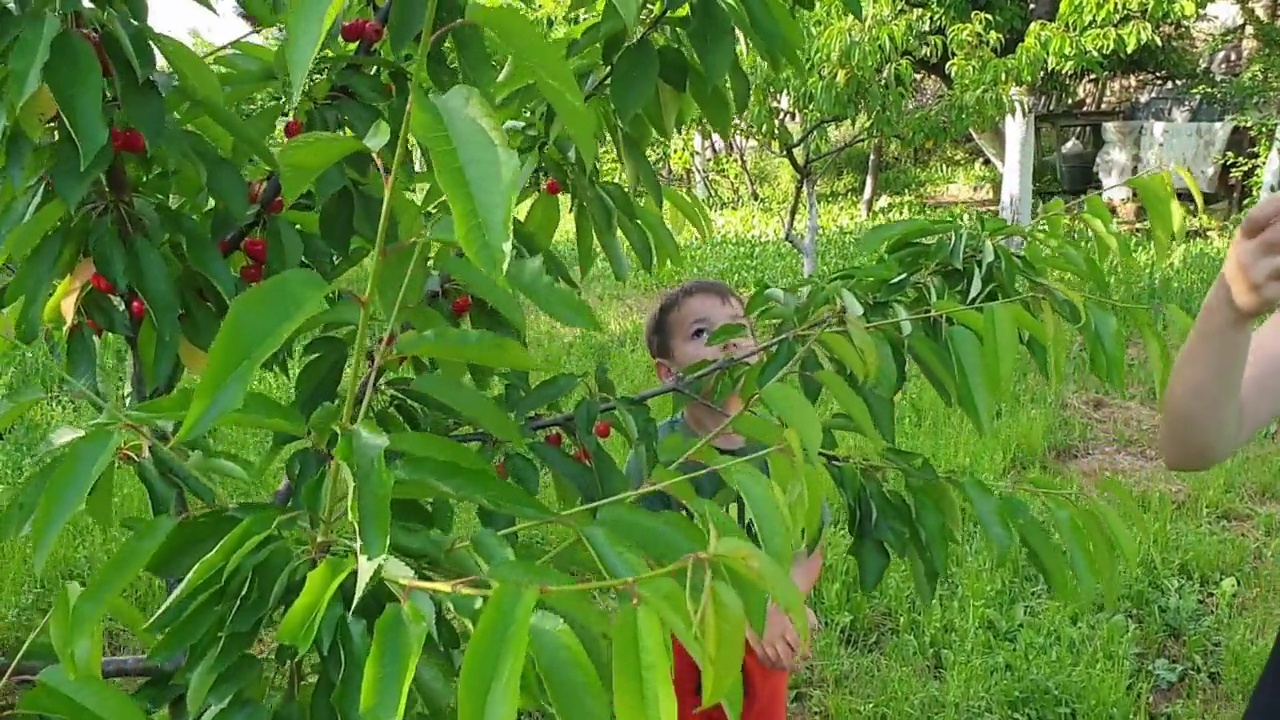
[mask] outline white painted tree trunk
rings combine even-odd
[[[1278,123],[1262,173],[1260,195],[1259,200],[1264,199],[1280,191],[1280,125]]]
[[[706,164],[707,142],[700,131],[695,131],[693,141],[693,150],[694,188],[695,196],[704,201],[708,200],[710,196],[710,189],[708,184]]]
[[[970,133],[975,142],[1000,173],[1004,173],[1005,149],[1004,138],[1001,130],[997,128],[981,131],[970,127]]]
[[[796,243],[796,248],[802,259],[802,270],[804,277],[810,277],[816,272],[818,265],[817,245],[819,228],[818,203],[816,196],[816,178],[811,175],[804,182],[804,192],[806,201],[808,217],[804,239]]]
[[[1022,88],[1015,88],[1010,92],[1011,111],[1005,118],[1005,161],[1002,174],[1000,212],[1002,218],[1013,224],[1027,225],[1031,222],[1033,169],[1035,159],[1034,114],[1030,109],[1026,91]],[[1023,238],[1009,238],[1008,245],[1019,250],[1023,243]]]
[[[878,138],[871,146],[868,162],[867,172],[861,204],[861,216],[864,220],[870,217],[878,190],[882,145]]]

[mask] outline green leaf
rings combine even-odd
[[[336,18],[341,15],[345,5],[345,0],[293,0],[285,13],[283,52],[290,86],[288,107],[292,109],[297,106],[304,90],[313,63]]]
[[[610,83],[610,94],[619,120],[624,124],[639,111],[656,93],[659,74],[659,62],[657,50],[647,38],[643,37],[625,47],[615,62]]]
[[[443,436],[422,432],[400,432],[389,435],[390,450],[412,456],[437,459],[456,465],[478,469],[491,469],[491,463],[475,450],[468,446]]]
[[[596,117],[587,106],[581,89],[565,57],[563,46],[550,43],[545,33],[537,27],[514,6],[468,2],[466,12],[467,19],[474,21],[494,35],[507,50],[518,69],[533,78],[542,96],[546,98],[567,130],[588,168],[595,164],[597,124]]]
[[[378,558],[388,552],[391,521],[391,503],[394,479],[387,468],[384,453],[389,443],[388,437],[371,422],[366,420],[343,432],[336,450],[336,457],[350,468],[352,476],[354,504],[354,519],[358,535],[360,552],[367,557]]]
[[[959,405],[974,423],[981,434],[988,434],[991,430],[994,408],[988,383],[988,376],[983,368],[983,348],[977,336],[967,328],[953,325],[947,328],[947,339],[955,364]]]
[[[990,388],[994,390],[999,398],[1008,398],[1013,390],[1013,383],[1021,348],[1015,307],[1011,304],[1004,303],[987,306],[984,315],[982,344],[989,373]]]
[[[279,643],[291,646],[304,653],[310,649],[330,601],[342,582],[355,568],[356,562],[354,558],[329,555],[307,575],[302,591],[281,620],[276,636]]]
[[[777,490],[777,479],[767,476],[749,463],[739,463],[718,470],[722,477],[742,498],[749,511],[762,547],[777,563],[789,566],[794,554],[792,540],[792,525],[785,499]]]
[[[1071,587],[1068,581],[1067,562],[1062,550],[1053,540],[1043,525],[1030,511],[1025,502],[1015,497],[1007,496],[1002,499],[1006,515],[1011,521],[1027,551],[1028,557],[1054,594],[1064,598],[1069,592]]]
[[[1129,180],[1128,184],[1136,190],[1149,220],[1151,237],[1157,264],[1162,264],[1168,259],[1171,242],[1175,239],[1181,240],[1185,232],[1185,212],[1173,188],[1169,173],[1141,175]]]
[[[522,426],[490,398],[474,388],[438,373],[423,373],[413,381],[412,388],[430,395],[434,399],[451,407],[462,416],[476,423],[479,427],[492,434],[499,439],[523,445]]]
[[[700,212],[698,208],[690,198],[675,188],[664,186],[662,192],[665,200],[678,210],[696,231],[701,239],[707,239],[711,237],[711,229],[710,220],[704,213]]]
[[[735,694],[741,699],[743,677],[742,666],[745,650],[743,639],[746,635],[747,621],[743,603],[729,584],[717,579],[703,591],[710,596],[705,599],[701,621],[701,634],[706,652],[706,665],[702,667],[702,691],[701,696],[704,705],[713,705],[728,700]]]
[[[532,615],[537,598],[537,589],[521,585],[500,584],[485,603],[473,634],[466,648],[458,681],[457,720],[493,720],[516,717],[520,704],[520,680],[526,657]]]
[[[138,576],[178,522],[177,518],[171,515],[160,515],[146,522],[116,550],[114,555],[95,572],[86,589],[77,599],[72,611],[71,632],[73,636],[84,637],[99,631],[98,626],[110,607]]]
[[[612,659],[613,675],[614,717],[618,720],[676,720],[677,708],[674,686],[671,680],[672,665],[668,635],[655,611],[646,603],[637,604],[624,596],[615,615],[612,629],[613,647]]]
[[[305,133],[288,140],[277,153],[282,196],[289,198],[298,198],[311,188],[317,179],[332,166],[352,154],[368,151],[363,141],[352,135],[334,132],[315,131]]]
[[[148,238],[137,237],[130,242],[131,259],[131,273],[136,279],[136,285],[146,304],[148,323],[154,326],[156,335],[154,350],[144,356],[148,391],[154,390],[161,385],[163,378],[169,377],[178,361],[178,350],[181,333],[179,314],[181,310],[178,292],[173,280],[174,276],[155,242]]]
[[[41,72],[50,56],[52,43],[60,27],[57,16],[51,13],[25,15],[21,20],[22,29],[18,34],[12,49],[7,56],[8,69],[7,100],[9,109],[16,111],[22,107],[40,85]],[[82,37],[81,42],[87,44]]]
[[[421,612],[414,605],[393,603],[387,605],[376,623],[368,657],[365,662],[360,697],[360,719],[365,720],[399,720],[404,717],[409,691],[430,627]]]
[[[612,4],[617,10],[620,16],[623,20],[628,30],[634,30],[638,21],[642,5],[640,0],[611,0]]]
[[[464,257],[448,252],[436,257],[439,269],[459,280],[472,296],[481,298],[506,318],[522,335],[526,330],[526,322],[523,306],[502,277],[497,277],[486,274]]]
[[[185,94],[198,98],[207,103],[222,106],[223,102],[223,90],[218,77],[207,62],[188,46],[175,39],[159,33],[152,33],[152,39],[178,77],[178,81]]]
[[[713,551],[716,559],[722,561],[726,567],[739,573],[756,586],[768,593],[772,600],[786,613],[800,633],[802,641],[808,642],[808,626],[804,600],[789,573],[789,567],[785,569],[777,563],[761,549],[749,542],[732,537],[717,538]]]
[[[795,430],[810,461],[816,463],[820,461],[819,453],[822,448],[822,422],[817,412],[798,389],[781,382],[773,382],[760,389],[760,395],[769,410],[789,428]]]
[[[719,2],[696,2],[690,4],[690,24],[685,31],[709,83],[716,84],[723,82],[733,64],[735,54],[736,34],[732,19]]]
[[[209,349],[207,366],[193,394],[191,404],[181,428],[175,437],[175,443],[198,437],[208,431],[221,416],[240,407],[257,370],[300,325],[319,310],[328,285],[321,276],[309,269],[297,268],[282,272],[252,287],[234,301]]]
[[[36,572],[41,573],[62,528],[83,505],[94,483],[113,460],[123,437],[115,429],[99,428],[88,432],[69,443],[58,457],[50,462],[53,469],[35,512],[33,523],[33,564]]]
[[[884,439],[876,425],[869,408],[864,400],[834,371],[828,369],[824,369],[815,373],[815,377],[820,381],[840,406],[843,411],[850,416],[859,433],[876,443],[882,443]]]
[[[489,509],[524,519],[545,520],[554,517],[554,513],[528,491],[512,482],[499,479],[492,466],[487,465],[483,468],[471,468],[435,459],[407,459],[400,462],[397,469],[401,480],[401,487],[397,488],[397,496],[435,497],[440,495],[476,504]],[[426,485],[427,492],[409,492],[418,484]]]
[[[530,636],[530,648],[536,669],[546,689],[556,716],[562,718],[580,718],[584,720],[607,720],[611,718],[609,698],[585,649],[572,628],[559,617],[548,612],[538,611],[533,614]]]
[[[555,282],[547,272],[540,256],[513,260],[507,271],[507,281],[550,317],[563,325],[590,330],[602,329],[589,304],[574,291]]]
[[[67,668],[60,664],[46,668],[38,675],[36,687],[24,693],[17,708],[24,713],[52,715],[58,717],[88,720],[147,720],[147,715],[129,694],[103,679],[90,676],[71,677]]]
[[[21,261],[38,245],[59,222],[67,211],[67,205],[58,197],[44,205],[5,237],[0,238],[0,261],[12,260]]]
[[[408,355],[526,371],[537,369],[537,365],[524,346],[515,340],[487,330],[457,328],[442,326],[419,333],[413,332],[400,336],[396,346],[396,353]]]
[[[91,45],[75,29],[65,28],[53,39],[50,49],[51,56],[57,60],[45,65],[45,80],[58,106],[58,111],[80,150],[80,168],[85,170],[108,141],[108,128],[103,112],[102,73],[99,61]]]
[[[415,137],[430,156],[435,177],[445,195],[452,213],[456,239],[466,255],[479,269],[491,275],[500,275],[506,270],[512,250],[512,221],[520,180],[519,156],[510,148],[491,107],[477,89],[458,84],[442,95],[434,94],[429,97],[414,89],[411,125]]]
[[[401,55],[415,48],[415,38],[428,27],[428,6],[433,12],[437,12],[437,5],[426,0],[398,0],[392,5],[386,26],[388,43],[394,53]]]
[[[1058,498],[1046,498],[1056,530],[1066,551],[1069,566],[1085,599],[1092,599],[1097,592],[1099,581],[1093,556],[1093,549],[1084,529],[1071,510],[1071,506]]]
[[[960,488],[968,499],[974,510],[978,521],[996,553],[997,560],[1002,561],[1007,558],[1014,539],[1008,521],[1005,517],[1001,508],[1000,500],[984,483],[972,476],[967,476],[960,484]]]

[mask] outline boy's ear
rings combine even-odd
[[[676,376],[676,372],[667,361],[659,359],[655,361],[655,369],[658,379],[665,384],[669,382]]]

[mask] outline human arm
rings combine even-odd
[[[767,667],[790,671],[795,670],[799,662],[807,656],[808,652],[789,616],[772,602],[768,606],[763,637],[758,636],[748,626],[748,641]],[[796,555],[791,568],[790,576],[802,596],[808,597],[819,578],[823,561],[823,549],[820,542],[811,552],[801,552]],[[806,606],[806,617],[811,634],[817,627],[817,619],[811,608]]]
[[[1280,195],[1258,205],[1244,220],[1230,249],[1221,274],[1211,286],[1191,331],[1173,367],[1160,416],[1159,451],[1166,465],[1172,470],[1189,471],[1207,469],[1225,460],[1280,412],[1280,319],[1271,316],[1255,333],[1252,328],[1254,319],[1273,310],[1280,297],[1280,224]]]

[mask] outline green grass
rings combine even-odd
[[[1039,486],[1060,492],[1086,492],[1101,475],[1113,476],[1135,492],[1142,514],[1133,519],[1142,557],[1123,577],[1123,592],[1113,609],[1052,601],[1032,569],[1018,559],[998,566],[978,533],[967,528],[932,607],[920,607],[904,567],[896,562],[880,588],[870,596],[858,592],[857,567],[846,554],[847,537],[836,532],[813,603],[824,623],[813,660],[795,682],[797,715],[809,718],[1037,718],[1237,718],[1280,622],[1280,569],[1272,559],[1280,548],[1280,486],[1274,454],[1261,442],[1212,473],[1176,476],[1158,468],[1151,451],[1154,400],[1141,381],[1146,366],[1135,361],[1133,390],[1123,396],[1104,395],[1077,370],[1068,386],[1054,391],[1030,371],[1021,374],[1015,402],[1003,408],[992,436],[981,439],[959,412],[947,410],[917,377],[901,402],[899,435],[905,448],[926,453],[944,470],[972,472],[998,487]],[[770,236],[778,220],[742,213],[722,217],[716,240],[688,243],[683,264],[623,286],[608,279],[602,263],[586,289],[605,327],[600,333],[568,332],[538,317],[532,347],[548,366],[578,372],[605,361],[623,392],[638,391],[656,382],[641,339],[643,320],[660,288],[691,276],[720,277],[748,291],[759,283],[783,284],[798,276],[798,261],[789,248]],[[65,532],[45,573],[33,574],[29,542],[0,545],[0,656],[13,652],[46,612],[63,581],[85,582],[123,535],[119,518],[146,511],[142,493],[130,475],[117,474],[117,526],[105,529],[80,518]],[[53,391],[58,400],[42,404],[12,427],[0,443],[0,485],[9,488],[31,469],[50,432],[86,419],[85,410],[59,391],[56,364],[40,349],[10,351],[0,370],[0,393],[33,382]],[[1180,248],[1158,277],[1117,278],[1117,298],[1143,302],[1158,300],[1193,310],[1216,272],[1223,246],[1206,231]],[[823,236],[823,263],[830,268],[853,262],[851,211],[832,206],[823,210],[836,229]],[[162,596],[158,583],[137,583],[129,598],[143,608],[154,608]],[[229,435],[223,439],[249,459],[260,455],[263,438]],[[227,486],[230,497],[263,497],[275,483],[270,477],[248,486]],[[114,630],[107,649],[130,648],[127,634]],[[265,390],[287,392],[279,378],[263,379]],[[117,345],[106,362],[120,368],[124,359]],[[670,403],[659,400],[654,414],[667,413]]]

